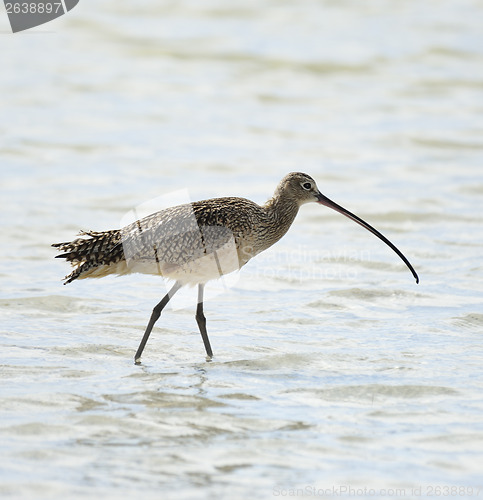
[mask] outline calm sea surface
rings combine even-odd
[[[2,4],[0,8],[0,318],[1,363],[0,370],[0,497],[27,499],[166,499],[319,497],[384,498],[454,497],[483,499],[483,2],[479,0],[414,0],[154,1],[83,0],[68,15],[35,29],[12,36]],[[315,204],[303,206],[291,230],[280,242],[221,285],[213,284],[205,308],[215,358],[207,363],[194,317],[194,289],[165,311],[153,333],[139,367],[132,360],[151,310],[166,291],[161,278],[138,275],[61,284],[69,266],[55,258],[50,243],[72,239],[80,229],[117,229],[128,212],[146,202],[237,195],[264,203],[285,173],[301,170],[315,177],[322,192],[377,227],[405,253],[422,278],[419,286],[397,256],[374,236],[338,214]]]

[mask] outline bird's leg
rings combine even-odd
[[[142,353],[155,323],[159,318],[162,311],[169,301],[174,294],[180,289],[182,285],[178,282],[176,282],[166,295],[163,298],[153,309],[153,311],[141,342],[135,355],[135,363],[139,364]]]
[[[203,312],[203,298],[204,284],[199,284],[198,289],[198,302],[196,312],[196,320],[198,324],[199,328],[204,344],[207,355],[211,358],[213,357],[213,354],[209,340],[206,327],[206,319]]]

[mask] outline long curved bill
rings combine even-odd
[[[419,283],[419,278],[413,267],[408,260],[398,248],[383,235],[373,227],[357,216],[331,200],[319,192],[316,196],[319,203],[332,209],[344,215],[357,223],[375,235],[384,242],[402,259],[413,275],[417,283]]]

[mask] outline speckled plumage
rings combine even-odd
[[[278,188],[273,198],[262,206],[244,198],[228,197],[210,199],[172,207],[156,212],[121,229],[102,232],[86,231],[79,234],[88,238],[78,238],[70,242],[54,244],[63,253],[56,257],[64,258],[76,267],[65,279],[65,284],[77,279],[135,272],[160,275],[180,282],[184,285],[203,283],[240,268],[253,257],[279,240],[289,228],[297,213],[299,205],[289,192]],[[314,180],[302,173],[300,181],[309,179],[315,185]]]

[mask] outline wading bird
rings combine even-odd
[[[102,277],[111,274],[123,275],[134,272],[159,275],[174,281],[174,285],[159,303],[155,306],[134,359],[138,363],[153,327],[170,298],[184,285],[198,285],[198,300],[195,315],[208,357],[213,356],[208,336],[203,308],[203,295],[205,284],[209,281],[239,269],[253,257],[273,245],[287,232],[295,218],[301,205],[311,202],[322,204],[348,217],[374,234],[394,250],[407,266],[418,283],[418,275],[408,260],[396,246],[369,224],[322,194],[311,176],[303,173],[290,173],[281,180],[271,198],[261,206],[247,199],[235,197],[216,198],[181,205],[161,210],[119,229],[100,232],[89,231],[79,233],[82,237],[69,242],[52,244],[64,253],[56,256],[70,262],[75,268],[65,279],[64,285],[78,279]]]

